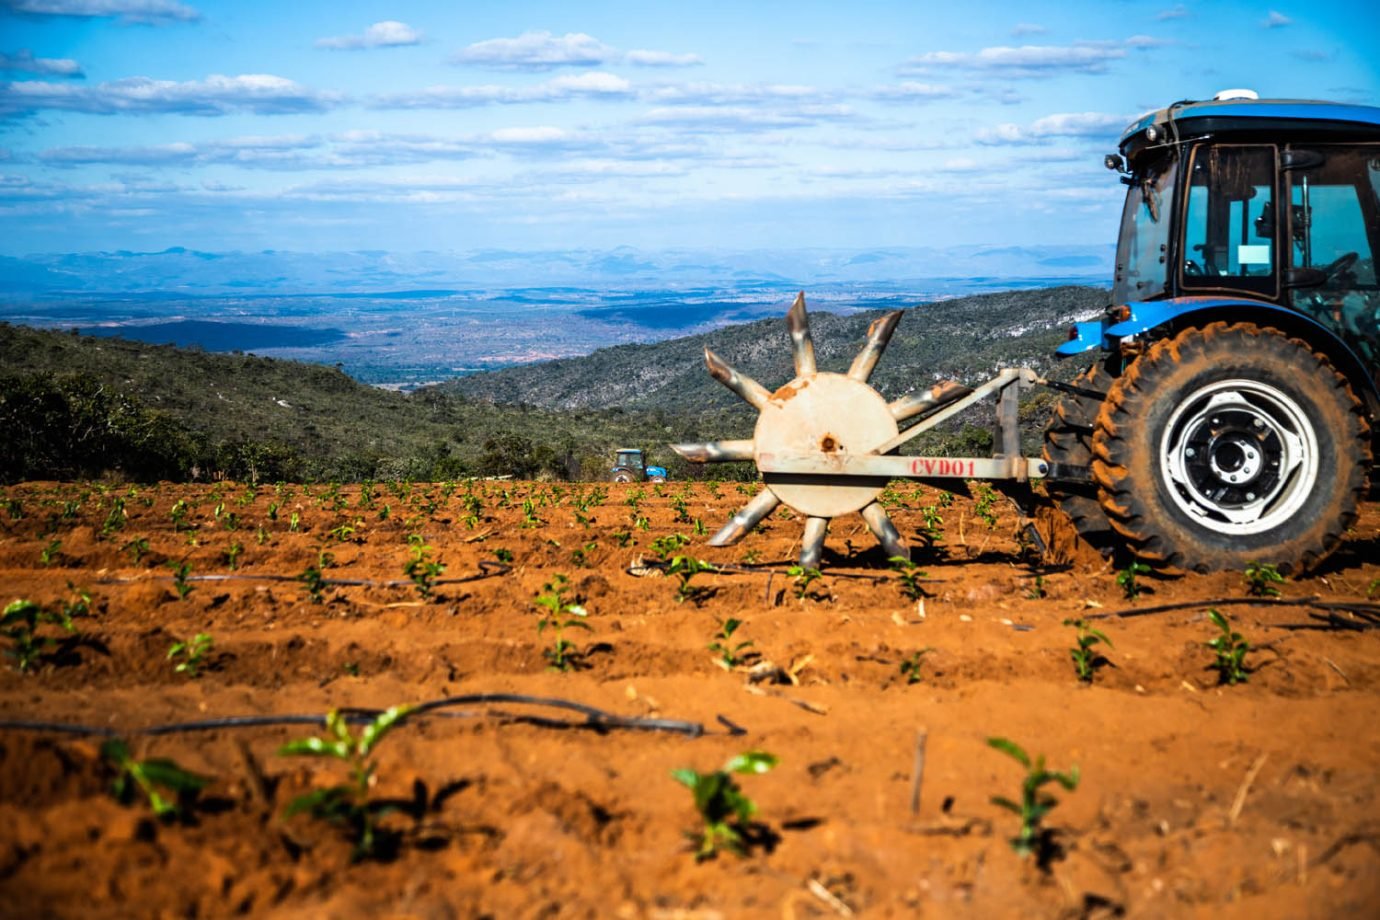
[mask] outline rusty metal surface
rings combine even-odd
[[[815,352],[810,332],[803,291],[796,298],[787,314],[787,326],[791,338],[795,370],[797,378],[815,374],[817,370]]]
[[[947,405],[972,393],[972,389],[953,381],[943,381],[927,390],[901,397],[889,404],[889,408],[896,421],[901,422],[927,411]]]
[[[749,440],[717,441],[676,444],[670,445],[673,450],[689,462],[703,463],[745,461],[752,460],[754,456],[754,442]]]
[[[719,381],[747,402],[760,410],[765,406],[771,394],[766,388],[752,379],[743,375],[706,347],[704,352],[706,364],[712,377]]]
[[[1040,458],[984,458],[862,455],[848,454],[825,455],[809,452],[758,452],[756,458],[758,467],[767,482],[778,494],[785,488],[804,486],[816,488],[845,488],[857,477],[883,482],[899,478],[942,479],[1011,479],[1042,478],[1050,465]]]
[[[708,541],[708,545],[718,547],[731,545],[737,542],[780,504],[780,500],[769,489],[765,488],[737,513]]]
[[[855,358],[846,376],[861,382],[867,382],[878,361],[884,352],[904,311],[894,311],[872,322],[869,327],[866,342],[863,348]]]

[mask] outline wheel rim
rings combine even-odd
[[[1168,421],[1159,452],[1163,476],[1177,505],[1201,524],[1219,533],[1243,535],[1268,531],[1293,517],[1313,490],[1318,478],[1318,442],[1312,423],[1295,400],[1272,385],[1253,380],[1236,379],[1216,383],[1198,390],[1180,404]]]

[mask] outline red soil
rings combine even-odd
[[[693,531],[672,506],[677,498],[712,531],[746,499],[731,485],[604,486],[608,499],[580,514],[573,497],[595,486],[477,482],[482,507],[468,523],[464,487],[415,486],[405,498],[382,488],[369,508],[353,486],[333,500],[323,487],[143,487],[31,484],[0,490],[2,595],[58,607],[80,587],[92,595],[90,614],[73,621],[86,641],[56,648],[26,674],[0,669],[0,719],[83,723],[122,731],[138,757],[165,757],[214,779],[182,822],[157,822],[143,802],[124,807],[111,799],[99,739],[8,728],[0,736],[0,915],[81,917],[277,915],[724,917],[935,916],[1372,916],[1380,912],[1380,741],[1380,633],[1339,628],[1288,630],[1289,623],[1324,626],[1298,598],[1364,603],[1380,577],[1380,508],[1372,504],[1324,570],[1279,586],[1290,602],[1219,606],[1252,644],[1247,684],[1217,685],[1206,601],[1247,596],[1241,573],[1143,579],[1145,594],[1127,602],[1110,564],[1077,552],[1070,566],[1043,569],[1022,555],[1010,510],[990,529],[963,498],[943,510],[943,543],[915,551],[930,598],[908,601],[858,517],[835,520],[821,577],[801,599],[785,570],[798,550],[801,523],[779,513],[735,548],[710,549],[698,535],[681,552],[729,566],[753,559],[761,568],[696,576],[706,595],[677,604],[675,581],[647,565],[655,538]],[[154,737],[131,734],[140,726],[234,715],[316,713],[487,692],[563,698],[622,715],[686,720],[704,725],[705,735],[553,727],[521,716],[583,720],[547,706],[474,705],[408,721],[379,744],[373,798],[400,806],[381,821],[397,851],[354,864],[344,830],[304,816],[281,817],[291,798],[344,777],[336,762],[276,755],[283,743],[321,730],[308,726],[227,729]],[[769,844],[697,864],[686,846],[696,813],[673,768],[711,769],[752,748],[779,756],[775,771],[740,778]],[[1022,768],[986,743],[1002,735],[1083,778],[1045,818],[1059,847],[1045,871],[1007,846],[1019,822],[989,799],[1019,796]],[[561,572],[588,611],[589,631],[570,630],[582,668],[549,671],[534,598]],[[329,551],[327,578],[399,581],[415,531],[455,578],[424,600],[412,585],[327,587],[320,604],[294,578]],[[1066,619],[1141,610],[1172,602],[1194,602],[1173,612],[1098,620],[1113,645],[1091,686],[1075,679]],[[733,640],[782,671],[774,684],[719,667],[706,645],[724,617],[743,621]],[[168,647],[201,631],[214,636],[214,651],[200,678],[175,673]],[[892,517],[914,545],[936,492],[903,485]],[[230,581],[199,581],[179,600],[166,562],[187,559],[194,575],[236,574]],[[910,808],[917,733],[927,737],[918,812]],[[923,648],[919,682],[909,683],[900,665]],[[189,530],[175,531],[169,509],[184,498]],[[244,546],[233,574],[224,556],[232,542]],[[101,536],[118,496],[126,512]],[[483,566],[510,550],[511,571]]]

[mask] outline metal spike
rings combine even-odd
[[[671,448],[688,461],[697,463],[716,462],[745,461],[754,459],[754,440],[741,440],[717,441],[695,443],[671,444]]]
[[[875,366],[885,350],[904,311],[894,311],[872,322],[869,327],[867,342],[854,360],[847,374],[849,378],[863,382],[867,382]]]
[[[894,419],[903,421],[923,412],[951,403],[971,393],[971,389],[954,381],[943,381],[924,391],[907,395],[892,402],[888,407]]]
[[[821,517],[808,517],[805,523],[799,562],[800,568],[819,570],[822,553],[830,519]]]
[[[772,491],[764,487],[753,499],[730,519],[714,536],[708,543],[709,546],[726,546],[734,544],[744,536],[779,505],[780,501]]]
[[[816,373],[817,369],[814,347],[811,338],[804,296],[800,291],[787,314],[787,325],[792,341],[795,370],[797,377]]]
[[[901,537],[881,505],[874,501],[862,509],[861,514],[871,531],[883,548],[889,558],[897,556],[910,560],[910,549]]]
[[[771,394],[766,388],[750,378],[743,375],[706,347],[704,352],[706,364],[711,375],[737,394],[745,401],[760,411],[766,406]]]

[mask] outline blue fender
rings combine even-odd
[[[1122,321],[1105,320],[1077,323],[1071,328],[1071,338],[1056,349],[1056,354],[1066,357],[1081,354],[1097,348],[1114,350],[1122,338],[1142,333],[1173,321],[1184,321],[1186,325],[1197,325],[1216,320],[1260,321],[1304,338],[1328,356],[1351,381],[1363,381],[1367,397],[1374,406],[1380,399],[1373,373],[1351,348],[1330,329],[1305,313],[1270,303],[1243,298],[1190,296],[1128,304],[1130,316]]]
[[[664,467],[656,466],[648,466],[646,469],[646,476],[650,478],[658,476],[664,478],[668,478],[666,469]]]

